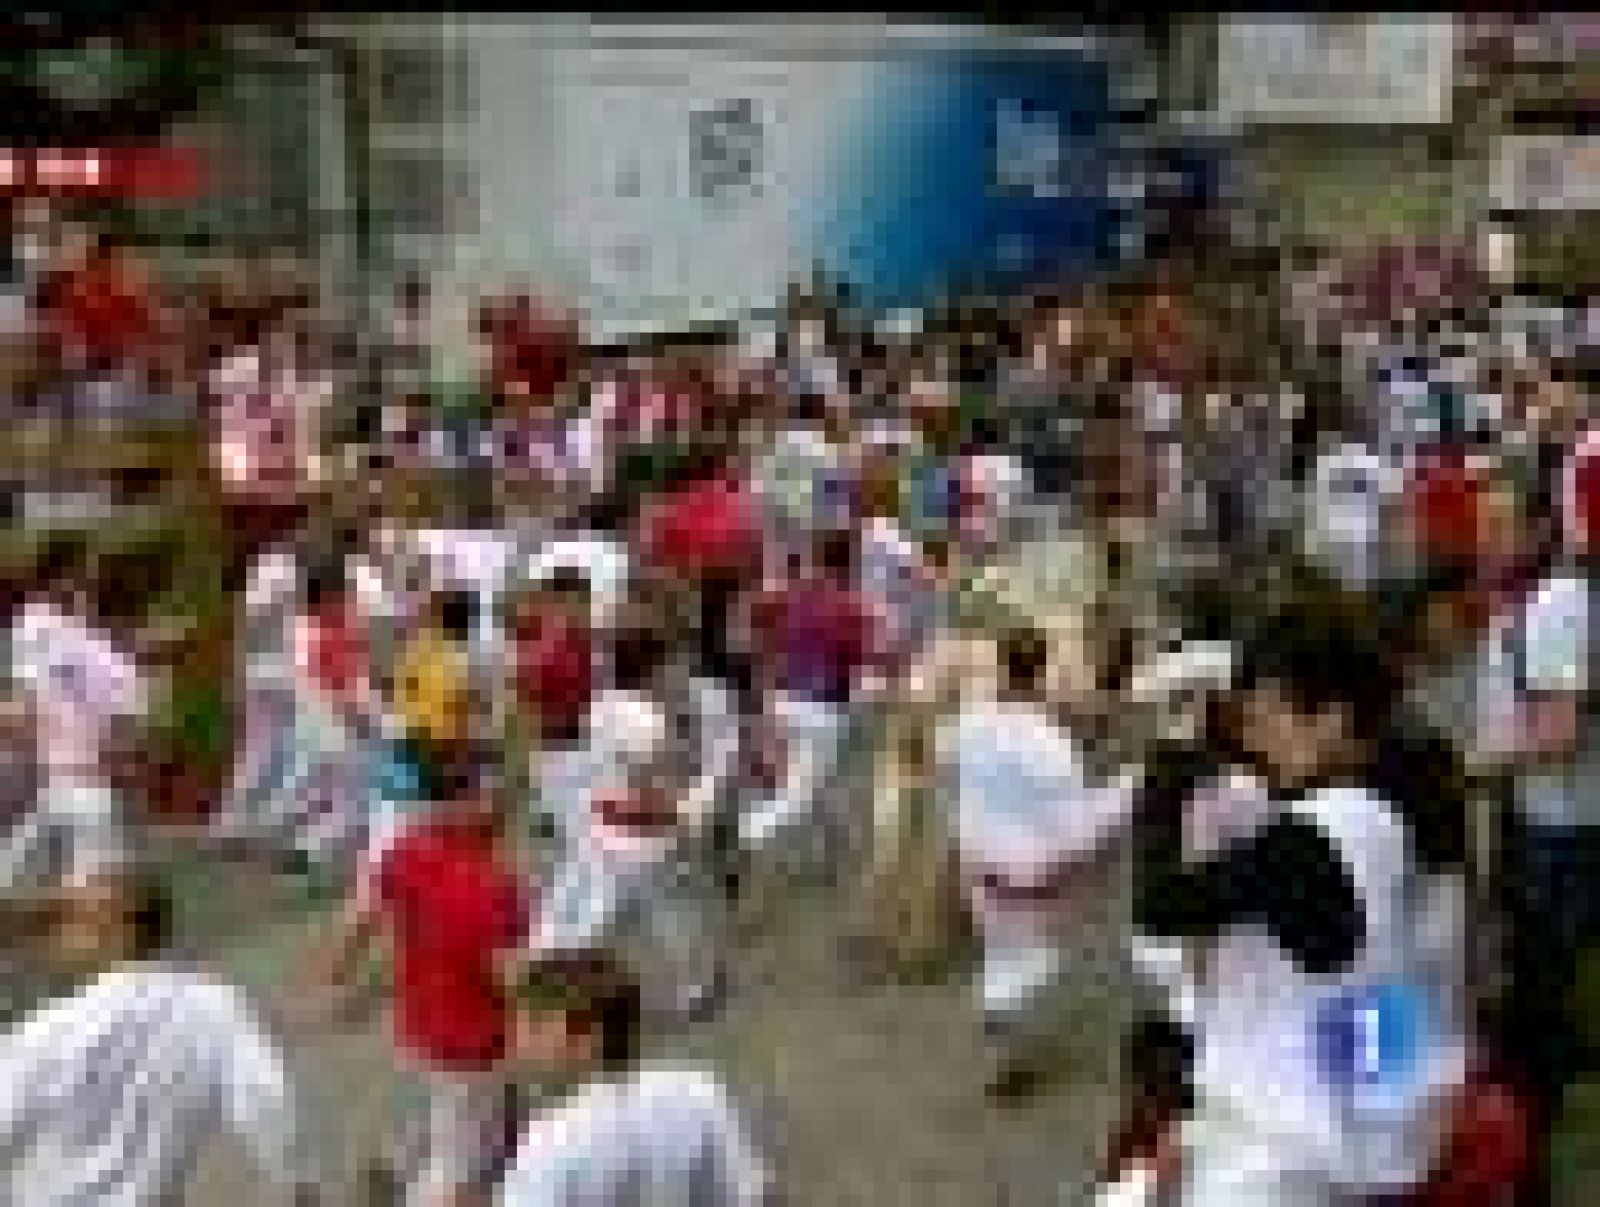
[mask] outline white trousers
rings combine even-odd
[[[986,1022],[997,1028],[1014,1029],[1023,1027],[1034,1014],[1040,1002],[1059,978],[1061,967],[1061,953],[1056,944],[1049,941],[1023,942],[1019,941],[993,942],[984,940],[977,986],[980,1009]]]
[[[673,1004],[696,997],[711,985],[719,952],[710,918],[713,908],[707,872],[692,856],[673,845],[654,857],[625,858],[596,849],[592,843],[571,845],[558,864],[536,933],[534,947],[541,952],[589,950],[642,940],[651,956],[662,958],[668,987],[664,994]]]
[[[741,840],[747,849],[768,850],[798,828],[816,819],[824,795],[833,780],[848,728],[848,711],[836,705],[797,695],[782,694],[775,703],[785,749],[785,772],[777,791],[748,809],[741,821]]]
[[[486,1187],[509,1157],[505,1150],[517,1131],[518,1104],[510,1082],[500,1073],[451,1073],[431,1071],[422,1074],[427,1096],[427,1112],[420,1167],[408,1184],[405,1207],[435,1207],[444,1193],[460,1187]]]
[[[1359,1207],[1360,1199],[1339,1188],[1318,1167],[1312,1156],[1289,1138],[1273,1135],[1230,1113],[1209,1113],[1203,1108],[1183,1124],[1182,1138],[1185,1166],[1179,1207]]]

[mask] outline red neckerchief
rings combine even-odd
[[[677,811],[665,794],[657,791],[599,792],[591,802],[591,809],[597,822],[609,828],[640,836],[656,835],[671,829],[678,821]]]

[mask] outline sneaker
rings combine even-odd
[[[692,1026],[709,1022],[715,1019],[726,1004],[731,990],[731,979],[725,967],[720,962],[713,972],[703,982],[682,987],[675,996],[672,1013],[681,1024]]]
[[[394,1169],[385,1163],[373,1162],[364,1168],[361,1179],[361,1201],[365,1207],[401,1207],[404,1199],[405,1185]]]
[[[996,1060],[992,1066],[985,1083],[985,1097],[993,1104],[999,1106],[1017,1106],[1032,1100],[1037,1096],[1045,1081],[1043,1071],[1034,1061],[1018,1056],[1005,1056]]]

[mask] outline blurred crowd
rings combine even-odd
[[[947,976],[970,944],[974,1001],[996,1052],[988,1093],[1014,1098],[1039,1081],[1037,1002],[1085,980],[1060,939],[1116,864],[1134,869],[1127,947],[1154,1005],[1129,1038],[1129,1122],[1110,1147],[1106,1196],[1177,1187],[1184,1205],[1548,1202],[1540,1147],[1592,1042],[1571,999],[1600,924],[1590,589],[1600,484],[1593,301],[1525,299],[1459,248],[1378,248],[1257,268],[1164,264],[1125,278],[879,315],[818,284],[762,320],[600,347],[573,308],[530,292],[467,302],[473,359],[442,370],[438,336],[459,303],[407,279],[370,324],[351,322],[292,257],[227,260],[192,280],[165,279],[138,247],[44,209],[17,215],[5,312],[9,422],[67,444],[122,426],[188,432],[192,505],[215,513],[226,586],[225,771],[185,843],[337,902],[300,994],[323,1026],[375,937],[390,947],[396,1055],[429,1089],[423,1143],[388,1162],[416,1203],[635,1204],[770,1202],[779,1181],[714,1071],[641,1059],[641,1031],[739,1007],[729,964],[818,878],[852,903],[840,956],[867,977]],[[0,870],[11,971],[35,960],[97,975],[24,1013],[0,1043],[0,1143],[21,1204],[165,1202],[215,1104],[306,1203],[319,1185],[278,1045],[234,989],[163,956],[169,910],[144,853],[164,806],[141,764],[160,680],[184,659],[89,558],[47,556],[12,583],[12,683]],[[530,1067],[570,1078],[565,1094],[533,1106],[516,1092]]]

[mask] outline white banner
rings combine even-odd
[[[1499,209],[1529,211],[1575,211],[1600,209],[1600,135],[1544,134],[1510,135],[1501,139],[1494,175],[1492,204]]]
[[[561,236],[571,253],[589,265],[591,318],[596,331],[604,336],[724,317],[769,304],[780,296],[791,275],[788,178],[797,169],[790,154],[796,81],[802,73],[793,64],[702,49],[647,46],[594,50],[558,93],[565,131]]]
[[[1430,124],[1449,120],[1457,31],[1452,17],[1428,14],[1389,14],[1324,17],[1226,17],[1219,22],[1217,61],[1217,110],[1223,119],[1257,123]]]

